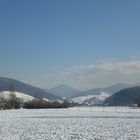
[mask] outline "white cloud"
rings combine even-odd
[[[107,62],[98,64],[84,65],[79,66],[65,73],[63,76],[67,77],[66,80],[70,79],[72,85],[76,87],[84,89],[85,88],[89,88],[98,87],[107,86],[122,82],[127,83],[140,83],[140,61],[119,62],[118,62],[112,61],[111,62]],[[73,84],[72,82],[73,80]]]

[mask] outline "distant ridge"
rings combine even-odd
[[[132,85],[122,83],[118,83],[120,84],[116,84],[105,88],[96,88],[88,90],[82,91],[74,95],[72,98],[83,96],[92,95],[99,95],[104,92],[105,92],[111,95],[123,89],[130,87],[132,87]]]
[[[65,85],[59,85],[61,86],[57,86],[49,89],[47,91],[54,94],[55,95],[59,96],[63,98],[63,97],[68,98],[69,98],[76,95],[77,91],[78,93],[79,91],[69,86]]]

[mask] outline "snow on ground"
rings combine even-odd
[[[135,108],[121,107],[104,107],[106,108],[100,107],[73,107],[75,108],[61,109],[45,109],[35,110],[37,109],[31,110],[22,109],[16,110],[0,110],[0,140],[140,140],[140,109]]]
[[[25,101],[29,101],[33,99],[34,99],[34,97],[20,92],[13,92],[17,95],[15,96],[21,98]],[[5,96],[3,97],[8,98],[10,93],[9,91],[3,91],[5,92],[1,92],[0,95]]]

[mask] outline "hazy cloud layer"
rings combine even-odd
[[[72,85],[76,87],[84,89],[85,88],[99,87],[106,86],[118,83],[140,83],[140,61],[132,61],[128,62],[107,62],[99,64],[87,65],[82,65],[71,70],[63,74],[64,78],[68,80],[68,79],[70,80]],[[73,84],[72,82],[73,81]]]

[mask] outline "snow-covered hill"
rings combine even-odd
[[[69,101],[80,104],[81,105],[102,105],[106,98],[110,96],[111,95],[106,92],[103,92],[99,95],[93,95],[81,96],[74,98],[73,98]]]
[[[54,100],[52,101],[57,100],[61,100],[62,98],[58,96],[52,94],[42,89],[31,85],[17,80],[9,78],[1,77],[0,78],[0,92],[2,92],[9,91],[11,86],[13,87],[15,92],[19,93],[23,93],[24,95],[24,97],[28,97],[26,96],[40,99],[46,98],[44,99],[49,99],[50,101]]]
[[[16,97],[23,99],[24,102],[30,101],[36,98],[30,95],[28,95],[24,93],[19,92],[15,92],[13,93],[17,96]],[[3,91],[5,92],[0,92],[0,97],[9,98],[10,92],[8,91]],[[64,101],[59,99],[54,100],[50,100],[46,98],[42,98],[42,100],[44,100],[50,102],[56,101],[60,103],[61,103]]]
[[[34,97],[20,92],[14,92],[16,96],[17,97],[23,99],[23,101],[29,101],[33,99],[34,99]],[[10,92],[8,91],[3,91],[5,92],[0,92],[0,96],[2,96],[6,98],[8,98],[10,94]]]

